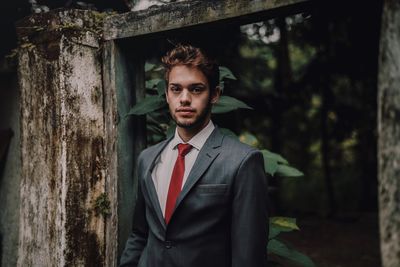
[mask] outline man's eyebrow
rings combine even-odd
[[[206,84],[202,83],[193,83],[191,84],[188,85],[192,87],[195,86],[206,86]],[[180,86],[182,85],[179,83],[170,83],[167,85]]]
[[[190,86],[197,86],[201,85],[202,86],[207,86],[203,83],[192,83],[194,84],[190,84]]]

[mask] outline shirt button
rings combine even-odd
[[[172,241],[165,241],[164,245],[165,243],[165,248],[169,249],[172,248],[173,244]]]

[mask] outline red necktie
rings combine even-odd
[[[188,154],[192,147],[190,144],[178,144],[178,156],[175,163],[170,182],[169,187],[166,204],[165,213],[165,220],[167,224],[168,224],[175,206],[178,196],[181,191],[183,178],[185,169],[185,161],[184,161],[186,154]]]

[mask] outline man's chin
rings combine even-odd
[[[195,129],[201,127],[201,125],[205,122],[201,120],[175,120],[176,125],[181,128],[186,129]]]
[[[187,129],[191,129],[196,127],[196,123],[194,122],[184,122],[176,121],[176,125],[181,128]]]

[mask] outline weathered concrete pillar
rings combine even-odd
[[[41,15],[35,15],[25,19],[16,25],[20,42],[18,59],[19,65],[19,79],[21,94],[21,140],[22,158],[21,197],[18,266],[104,266],[105,258],[105,219],[103,215],[108,212],[107,196],[103,194],[105,190],[105,175],[106,165],[104,151],[105,129],[104,125],[101,53],[99,46],[99,21],[101,17],[98,13],[74,10],[64,11],[57,10]]]
[[[378,155],[379,161],[379,201],[381,245],[382,263],[384,267],[396,267],[400,266],[400,29],[400,2],[397,0],[385,0],[383,10],[382,24],[380,46],[379,71],[379,77],[378,86],[379,90],[378,109],[378,130],[379,134],[378,147],[379,151]]]

